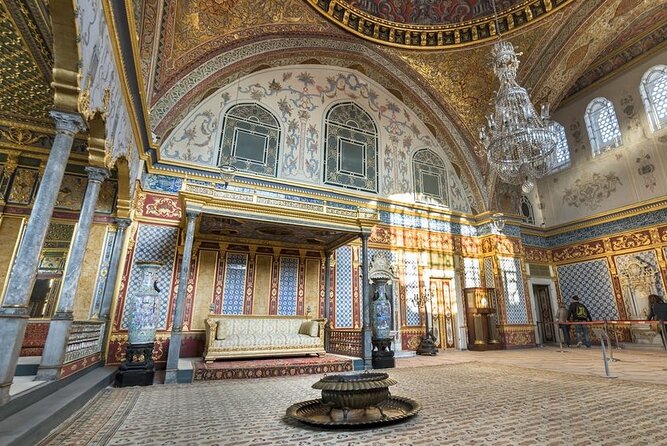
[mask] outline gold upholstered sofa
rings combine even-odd
[[[308,316],[243,315],[209,315],[206,321],[206,342],[204,354],[204,360],[208,363],[220,358],[242,358],[310,354],[324,355],[324,325],[325,319],[312,319]]]

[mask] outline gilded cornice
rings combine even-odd
[[[594,88],[598,88],[607,81],[614,78],[632,68],[658,52],[664,50],[667,45],[667,27],[664,23],[667,19],[667,8],[663,8],[663,10],[644,18],[642,22],[632,26],[623,39],[617,38],[603,51],[601,55],[576,81],[566,94],[567,102]]]
[[[388,21],[370,14],[357,8],[342,0],[307,0],[313,8],[346,31],[372,42],[410,50],[438,50],[472,45],[489,41],[497,37],[495,18],[487,17],[455,24],[431,25],[407,24]],[[547,17],[574,0],[527,0],[499,13],[498,21],[501,33],[523,28],[542,18]]]

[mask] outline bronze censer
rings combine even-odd
[[[322,389],[322,404],[330,407],[329,415],[333,409],[342,410],[345,421],[350,410],[357,409],[367,409],[374,407],[378,409],[382,418],[386,418],[381,406],[390,398],[389,386],[396,385],[397,381],[389,377],[387,373],[362,373],[350,375],[336,375],[326,376],[311,386],[316,389]]]
[[[315,400],[298,403],[291,406],[287,410],[288,417],[305,423],[331,427],[376,425],[390,423],[407,418],[416,414],[422,408],[418,403],[407,398],[392,396],[389,391],[390,386],[397,384],[396,380],[389,377],[387,373],[365,372],[364,373],[346,374],[325,376],[311,387],[322,390],[322,398]]]

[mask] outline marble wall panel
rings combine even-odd
[[[205,330],[205,321],[210,311],[210,306],[213,300],[215,277],[216,268],[218,253],[217,251],[199,250],[199,258],[195,293],[190,328],[192,330]]]
[[[90,316],[91,309],[95,290],[96,280],[99,270],[106,232],[106,225],[93,224],[91,228],[88,243],[84,255],[81,268],[81,274],[74,302],[73,314],[75,320],[87,320]]]
[[[111,258],[116,231],[107,226],[107,231],[104,240],[103,248],[98,269],[95,286],[93,294],[93,302],[90,311],[90,318],[94,318],[98,316],[108,278],[109,270],[109,265]],[[107,286],[114,287],[116,283],[111,283]]]
[[[254,287],[253,314],[264,315],[269,314],[269,299],[271,291],[272,265],[272,256],[268,255],[256,255],[256,265]]]
[[[13,255],[18,243],[18,238],[20,234],[24,219],[20,217],[3,216],[1,225],[0,226],[0,290],[4,290],[5,281],[10,272]],[[3,292],[0,298],[4,298],[4,292]]]
[[[321,263],[320,259],[314,259],[306,258],[305,263],[304,306],[305,304],[304,314],[309,314],[314,317],[324,317],[319,312],[320,284]]]

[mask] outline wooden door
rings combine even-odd
[[[557,342],[555,334],[554,323],[554,312],[551,304],[551,300],[548,285],[533,285],[533,291],[537,304],[537,316],[538,320],[536,321],[541,338],[543,343],[555,343]]]

